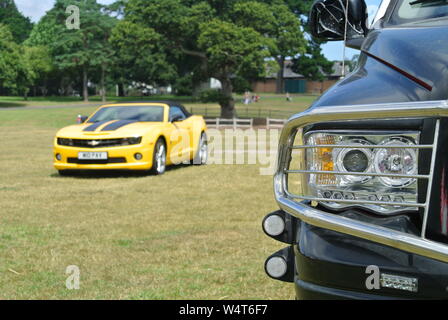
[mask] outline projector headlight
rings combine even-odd
[[[302,182],[303,189],[309,197],[330,200],[319,202],[323,205],[335,209],[344,209],[350,207],[363,207],[381,214],[391,214],[406,210],[418,210],[411,207],[398,206],[398,203],[417,203],[417,180],[411,176],[418,174],[418,153],[416,149],[405,147],[417,144],[419,140],[419,132],[374,132],[358,131],[344,132],[340,131],[330,132],[314,131],[304,135],[304,144],[311,146],[319,146],[314,148],[308,148],[304,155],[307,174]],[[375,204],[371,202],[390,202],[392,205],[382,204]]]
[[[372,171],[372,163],[373,157],[371,149],[359,148],[353,147],[355,148],[345,148],[338,151],[336,157],[336,167],[338,171],[345,172],[364,173]],[[346,176],[342,176],[342,180],[347,184],[362,183],[369,181],[372,177],[366,176],[358,176],[348,175]],[[350,145],[363,147],[371,144],[370,142],[364,139],[351,139],[347,141]]]

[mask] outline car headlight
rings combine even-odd
[[[73,146],[74,144],[73,139],[59,138],[57,138],[57,141],[58,145],[65,146]]]
[[[395,148],[388,149],[378,149],[376,153],[374,162],[375,166],[375,171],[379,173],[394,174],[404,174],[415,175],[418,173],[417,166],[418,160],[416,151],[412,149],[393,149]],[[415,179],[409,178],[399,178],[381,177],[380,180],[385,186],[393,187],[397,188],[406,186],[415,182]],[[401,145],[405,146],[414,144],[412,140],[402,137],[393,137],[382,142],[381,145],[388,146],[392,145],[394,146]]]
[[[418,210],[397,205],[404,202],[417,203],[417,179],[413,178],[418,172],[418,151],[410,147],[417,144],[419,140],[419,132],[389,132],[380,133],[361,131],[341,132],[343,131],[327,132],[316,131],[305,134],[304,141],[306,145],[319,147],[306,149],[305,156],[306,173],[303,183],[308,196],[323,199],[329,199],[329,201],[321,201],[321,204],[333,209],[343,209],[351,207],[363,207],[381,214],[390,214],[402,211]],[[353,203],[341,203],[336,200],[349,200]],[[388,202],[392,205],[383,204]],[[371,202],[381,202],[376,204]]]
[[[130,138],[126,138],[122,140],[122,144],[125,145],[137,145],[141,143],[142,139],[142,137],[132,137]]]

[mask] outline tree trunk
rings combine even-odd
[[[235,101],[233,97],[233,86],[229,77],[220,79],[222,86],[222,90],[223,98],[221,102],[220,100],[221,112],[221,117],[227,119],[235,118],[237,116],[236,114],[235,105]]]
[[[84,102],[88,102],[88,80],[87,67],[85,66],[83,66],[83,96]]]
[[[106,94],[105,77],[105,67],[106,66],[102,65],[101,70],[101,88],[102,102],[106,102]]]
[[[284,57],[280,57],[276,59],[278,64],[279,64],[280,70],[278,71],[276,83],[276,92],[277,94],[281,94],[284,93],[284,75],[285,59]]]
[[[120,83],[118,84],[119,88],[119,97],[125,97],[126,95],[125,87],[124,83]]]

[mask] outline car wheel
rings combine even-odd
[[[201,138],[199,144],[198,150],[195,157],[194,156],[193,164],[196,165],[204,165],[207,163],[208,157],[208,146],[207,135],[204,133],[202,133]]]
[[[161,139],[159,139],[156,144],[153,154],[153,166],[151,170],[151,173],[155,175],[161,175],[165,173],[166,169],[167,150],[164,141]]]

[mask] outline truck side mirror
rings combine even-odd
[[[309,21],[313,37],[329,41],[333,41],[344,40],[345,36],[345,28],[347,24],[347,40],[351,40],[365,37],[368,30],[368,20],[367,7],[364,0],[318,0],[312,5]],[[347,1],[348,1],[348,11],[346,15]],[[348,16],[348,20],[346,24],[346,16]]]

